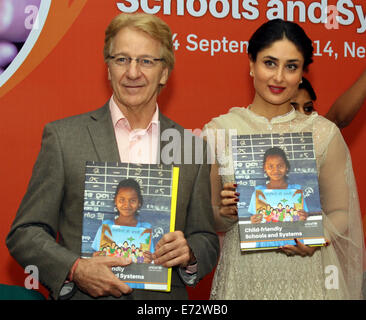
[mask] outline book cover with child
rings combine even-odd
[[[86,162],[82,247],[82,258],[89,258],[95,256],[114,256],[130,258],[132,263],[123,267],[111,267],[114,274],[132,288],[149,290],[170,291],[171,281],[171,268],[167,268],[154,264],[152,258],[156,244],[165,233],[174,231],[176,202],[179,173],[179,168],[165,165],[97,162]]]
[[[294,238],[307,245],[314,246],[324,245],[325,241],[323,233],[322,214],[320,202],[317,171],[312,134],[311,132],[298,132],[300,133],[240,135],[232,137],[232,144],[235,179],[238,186],[237,191],[240,195],[238,205],[240,245],[242,251],[275,249],[287,244],[296,245]]]

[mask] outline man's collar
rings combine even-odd
[[[127,119],[114,100],[114,99],[113,95],[110,99],[109,103],[109,107],[111,115],[113,126],[115,127],[117,124],[121,119],[126,119],[123,121],[127,122],[129,127],[131,127],[130,126]],[[156,124],[155,125],[159,123],[159,109],[158,104],[156,104],[156,108],[151,120],[148,125],[145,129],[148,129],[152,124]]]

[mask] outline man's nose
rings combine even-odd
[[[127,67],[127,74],[130,79],[136,79],[140,77],[141,73],[141,69],[139,64],[135,59],[130,62],[130,63]]]

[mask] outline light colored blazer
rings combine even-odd
[[[84,174],[86,161],[119,161],[119,154],[108,105],[108,103],[98,110],[60,120],[47,124],[44,129],[41,149],[37,159],[27,191],[22,201],[6,241],[11,254],[23,267],[34,265],[38,266],[40,282],[48,288],[52,297],[57,299],[61,288],[75,260],[80,256],[83,213],[84,185],[85,178]],[[182,230],[197,259],[198,265],[197,281],[210,272],[217,263],[219,248],[218,238],[215,232],[210,197],[209,164],[178,164],[180,168],[176,220],[176,230]],[[130,295],[121,297],[128,299],[187,299],[187,294],[184,284],[177,272],[177,268],[173,268],[172,285],[172,293],[164,293],[136,290]],[[175,128],[183,135],[183,128],[161,114],[159,116],[161,132],[166,129]],[[78,290],[74,297],[80,299],[92,298]],[[160,141],[160,151],[172,141]],[[181,148],[181,158],[184,159],[183,142],[175,147]],[[207,159],[205,143],[203,159]]]

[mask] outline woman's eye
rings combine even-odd
[[[272,67],[276,65],[274,61],[270,60],[268,60],[263,63],[268,67]]]
[[[287,65],[287,68],[292,71],[294,71],[298,69],[298,66],[295,64],[289,64],[291,65]]]
[[[306,113],[310,113],[313,112],[313,108],[314,110],[313,106],[306,106],[305,105],[304,110]]]

